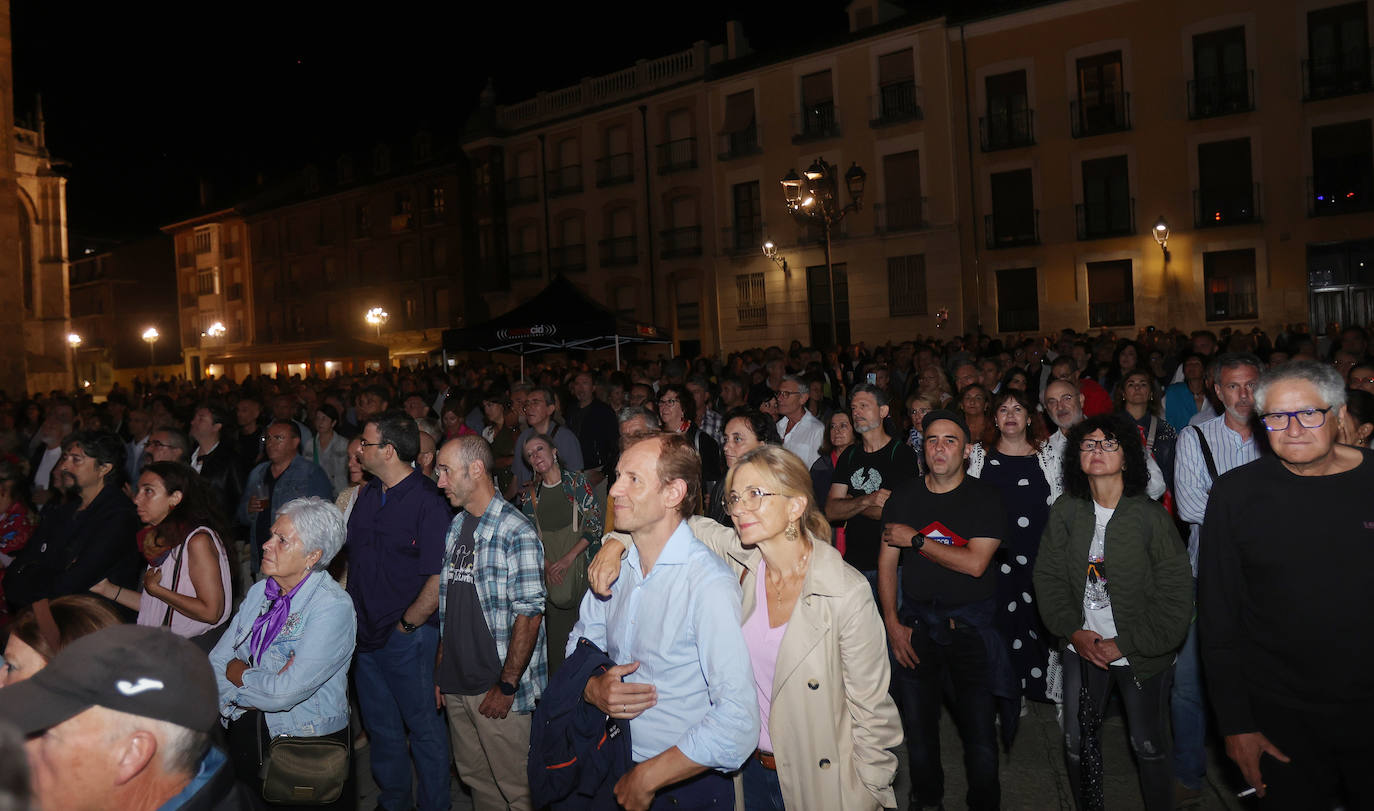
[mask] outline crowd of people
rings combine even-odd
[[[0,782],[42,809],[357,807],[353,751],[366,744],[380,809],[449,808],[452,766],[479,808],[695,808],[818,809],[936,808],[946,801],[939,718],[947,706],[962,743],[970,809],[1000,807],[999,766],[1031,701],[1057,707],[1068,773],[1080,808],[1096,807],[1102,779],[1097,733],[1115,693],[1125,714],[1145,809],[1173,809],[1202,800],[1210,729],[1265,807],[1328,809],[1369,805],[1362,728],[1374,705],[1374,645],[1362,626],[1374,603],[1362,577],[1374,563],[1368,445],[1374,430],[1374,358],[1359,326],[1312,337],[1301,325],[1281,331],[1074,333],[1035,337],[945,336],[825,353],[796,343],[711,358],[635,360],[624,371],[572,359],[535,366],[524,381],[496,362],[309,377],[164,382],[131,390],[0,399],[0,621],[8,632],[0,672],[0,719],[26,738],[28,772]],[[893,792],[899,756],[909,760],[910,795]]]

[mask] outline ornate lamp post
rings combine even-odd
[[[148,384],[151,392],[152,378],[152,368],[155,364],[155,359],[154,352],[156,343],[160,337],[158,330],[154,327],[150,326],[142,334],[142,339],[149,344]]]
[[[71,363],[73,378],[74,389],[80,391],[82,387],[80,381],[80,376],[77,369],[76,352],[83,339],[79,334],[72,332],[67,335],[67,341],[70,347]]]
[[[851,201],[847,204],[840,203],[838,168],[821,158],[817,159],[801,176],[793,168],[781,181],[785,202],[789,210],[797,219],[819,223],[824,231],[825,261],[831,311],[831,347],[838,349],[838,321],[831,251],[832,229],[840,224],[848,214],[861,208],[866,174],[855,162],[842,176]]]
[[[376,337],[380,340],[380,328],[389,320],[389,314],[381,307],[373,307],[366,312],[365,317],[366,322],[374,327],[376,331]]]

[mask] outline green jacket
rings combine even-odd
[[[1105,541],[1109,589],[1119,648],[1128,659],[1135,678],[1141,682],[1167,669],[1184,641],[1193,615],[1193,584],[1188,555],[1166,510],[1143,495],[1122,498],[1107,526]],[[1072,634],[1084,627],[1084,596],[1089,552],[1095,528],[1094,503],[1065,494],[1054,503],[1043,535],[1033,575],[1037,605],[1047,629],[1061,640],[1061,648],[1066,647]]]

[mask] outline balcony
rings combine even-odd
[[[195,263],[195,255],[187,252],[182,252],[177,254],[177,266],[183,268],[194,267]]]
[[[689,170],[698,168],[696,138],[690,137],[665,142],[657,145],[657,151],[658,175],[664,175],[679,171]]]
[[[183,292],[180,297],[180,303],[183,308],[189,308],[198,306],[198,297],[195,293],[187,292]]]
[[[702,252],[701,241],[701,226],[689,226],[660,230],[660,236],[661,246],[660,257],[664,259],[699,256]]]
[[[552,273],[565,272],[581,272],[586,270],[586,251],[584,243],[583,244],[565,245],[552,248],[550,252],[550,269]]]
[[[720,244],[720,250],[723,255],[740,256],[761,253],[763,241],[764,225],[763,221],[754,221],[739,224],[735,226],[727,226],[722,229],[722,236]]]
[[[1199,228],[1219,227],[1260,222],[1260,184],[1256,183],[1250,186],[1227,189],[1197,189],[1193,190],[1194,212],[1194,227]]]
[[[1038,228],[1038,209],[1031,209],[1016,214],[999,217],[992,215],[985,215],[986,246],[990,249],[996,249],[1039,244],[1040,240]]]
[[[982,152],[989,152],[1024,147],[1034,145],[1034,110],[1025,109],[979,118]]]
[[[414,225],[414,218],[412,213],[406,212],[391,215],[389,222],[390,233],[394,234],[403,232],[412,229]]]
[[[608,267],[634,265],[638,263],[637,236],[612,237],[599,240],[600,261],[601,267]]]
[[[582,166],[578,164],[566,166],[548,171],[547,176],[547,187],[549,196],[554,197],[583,192]]]
[[[791,141],[795,144],[806,143],[840,136],[839,112],[832,100],[812,106],[793,116],[794,135]]]
[[[1254,110],[1254,70],[1249,70],[1213,77],[1189,80],[1187,84],[1189,119],[1194,120],[1247,112]]]
[[[633,157],[632,153],[621,153],[597,159],[596,164],[596,186],[601,188],[633,182],[634,176]]]
[[[226,299],[229,301],[238,301],[242,299],[244,295],[244,287],[242,283],[230,283],[226,289]]]
[[[722,133],[718,136],[719,141],[717,158],[722,161],[732,160],[761,152],[756,125],[751,124],[748,128],[734,132]]]
[[[798,235],[797,242],[798,246],[815,245],[823,245],[826,238],[824,224],[817,220],[805,220],[798,222]],[[831,242],[847,239],[849,235],[847,228],[849,220],[845,219],[831,226],[830,236]]]
[[[925,218],[928,198],[923,197],[887,201],[873,205],[877,233],[893,233],[926,229],[929,225]]]
[[[506,188],[506,205],[518,205],[537,202],[539,198],[538,176],[532,175],[512,178],[507,181]]]
[[[1303,101],[1313,101],[1361,93],[1370,92],[1374,87],[1371,83],[1371,53],[1367,47],[1348,50],[1339,57],[1318,58],[1302,60]]]
[[[872,129],[923,119],[923,112],[918,99],[919,88],[913,82],[901,82],[881,86],[878,94],[870,97],[872,116],[868,124]]]
[[[1135,234],[1135,202],[1133,197],[1126,200],[1074,205],[1078,240],[1092,240]]]
[[[541,277],[540,254],[537,250],[517,253],[511,253],[509,258],[510,279],[537,279]]]
[[[1127,131],[1131,129],[1130,107],[1130,94],[1125,92],[1107,95],[1092,105],[1079,101],[1070,102],[1072,138],[1080,138],[1109,133]]]
[[[1340,215],[1374,210],[1374,177],[1366,174],[1333,179],[1307,177],[1308,196],[1308,216],[1312,217]]]

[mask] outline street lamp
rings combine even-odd
[[[775,243],[772,239],[766,239],[762,246],[762,253],[769,259],[780,266],[784,273],[790,275],[790,271],[788,265],[787,260],[781,256]]]
[[[222,338],[227,331],[222,322],[217,321],[210,325],[207,329],[205,333],[206,336],[215,339]]]
[[[149,344],[148,385],[151,391],[152,379],[152,368],[155,364],[155,360],[154,353],[155,345],[160,336],[158,331],[155,327],[149,326],[142,334],[142,339]]]
[[[82,338],[79,334],[72,332],[67,335],[67,341],[70,348],[72,369],[74,388],[78,390],[82,388],[80,384],[80,377],[77,370],[76,351],[82,342]]]
[[[380,332],[382,325],[388,321],[390,315],[381,307],[373,307],[366,312],[365,317],[366,322],[375,327],[377,339],[380,339]]]
[[[1167,246],[1167,241],[1170,234],[1170,230],[1165,217],[1161,215],[1154,226],[1152,232],[1154,238],[1161,248],[1166,265],[1169,259],[1169,254]]]
[[[831,346],[838,348],[838,319],[831,251],[832,229],[840,224],[848,214],[861,208],[866,176],[866,172],[855,163],[844,174],[844,180],[851,202],[841,206],[838,186],[837,167],[818,157],[801,176],[793,168],[781,181],[785,202],[790,212],[798,219],[819,223],[824,229],[825,262],[831,309]],[[770,254],[765,244],[765,256]]]

